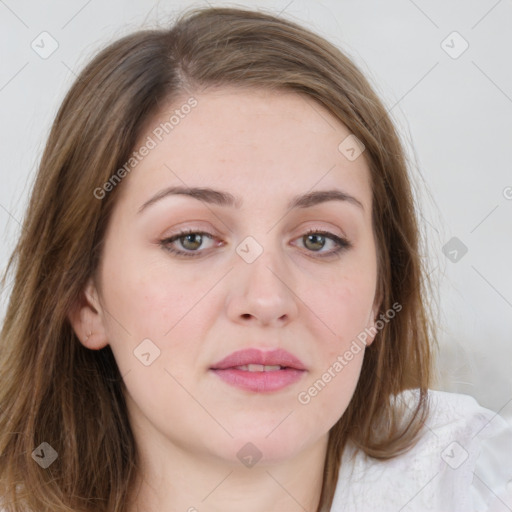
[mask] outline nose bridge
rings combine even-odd
[[[272,295],[281,290],[283,286],[284,275],[280,276],[281,271],[284,267],[281,263],[283,259],[283,254],[278,254],[280,250],[272,249],[268,248],[263,248],[261,253],[253,262],[248,262],[244,260],[244,264],[241,264],[241,273],[247,274],[247,278],[250,284],[250,290],[257,291],[261,293],[267,290]]]
[[[236,249],[237,253],[235,267],[232,276],[231,298],[229,307],[230,315],[237,318],[253,318],[263,323],[270,323],[274,321],[293,318],[297,312],[295,297],[292,291],[293,287],[292,278],[285,261],[286,256],[278,245],[270,247],[275,241],[273,235],[259,236],[264,243],[260,242],[251,236],[242,241]]]

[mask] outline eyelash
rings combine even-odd
[[[204,251],[183,251],[175,249],[170,246],[173,242],[190,234],[205,235],[211,239],[215,238],[210,233],[191,229],[186,229],[170,237],[160,240],[160,246],[166,251],[178,257],[188,258],[189,257],[200,257]],[[327,231],[315,229],[310,229],[301,236],[305,237],[311,234],[315,234],[323,236],[330,239],[335,242],[337,248],[326,253],[323,253],[317,257],[326,258],[335,256],[346,250],[351,248],[352,244],[347,240]],[[315,254],[315,251],[307,251],[313,254]]]

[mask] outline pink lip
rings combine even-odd
[[[244,349],[233,353],[213,365],[210,369],[228,384],[251,391],[262,392],[276,391],[290,385],[298,380],[304,375],[306,368],[300,360],[288,352],[281,349],[263,352],[257,349]],[[278,365],[282,367],[280,370],[251,372],[246,370],[237,369],[236,367],[251,364],[274,366]]]

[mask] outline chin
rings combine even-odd
[[[310,432],[303,432],[299,430],[286,429],[281,426],[271,433],[272,429],[266,428],[254,428],[245,430],[238,435],[234,435],[234,439],[230,440],[231,448],[231,454],[235,455],[234,463],[238,464],[241,463],[250,468],[252,463],[260,466],[281,463],[300,454],[301,451],[308,448],[308,443],[315,443]]]

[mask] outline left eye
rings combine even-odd
[[[214,235],[206,232],[187,230],[160,241],[160,245],[167,251],[179,257],[196,257],[201,255],[205,251],[199,251],[205,240],[213,241]],[[297,239],[302,239],[304,246],[311,251],[307,252],[319,253],[320,257],[334,256],[342,251],[351,247],[351,244],[345,239],[326,231],[316,230],[312,229]],[[326,245],[327,241],[330,241],[334,248],[328,251],[322,251]],[[179,242],[184,251],[174,247],[175,242]]]
[[[328,256],[336,254],[349,247],[350,247],[349,242],[345,239],[326,231],[310,230],[301,237],[305,246],[313,250],[313,252],[318,252],[325,247],[326,241],[330,241],[334,247],[331,251],[323,251],[322,256]]]

